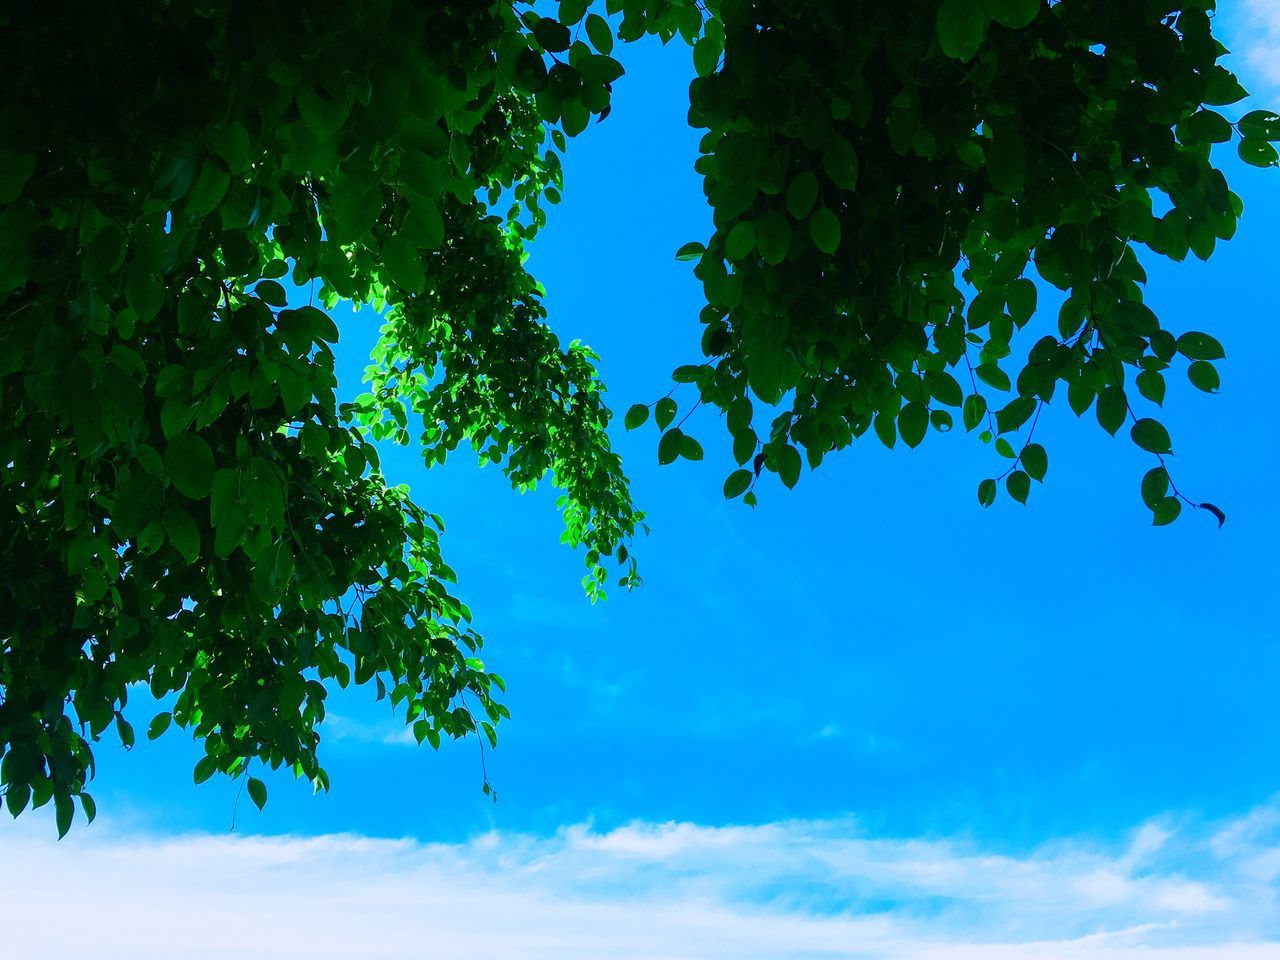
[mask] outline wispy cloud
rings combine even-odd
[[[1280,0],[1242,0],[1237,11],[1230,11],[1233,17],[1228,38],[1236,52],[1244,56],[1245,64],[1234,67],[1241,72],[1246,86],[1256,93],[1260,87],[1280,87]]]
[[[1018,856],[959,839],[870,837],[853,820],[717,827],[640,823],[602,832],[580,824],[546,837],[492,833],[459,845],[335,835],[316,837],[157,836],[119,831],[102,822],[55,844],[29,817],[0,829],[0,920],[10,956],[92,956],[106,960],[171,957],[311,958],[510,957],[519,960],[765,960],[801,958],[836,960],[1276,960],[1280,957],[1280,914],[1273,885],[1280,872],[1280,817],[1271,806],[1217,826],[1154,820],[1114,847],[1066,839]]]

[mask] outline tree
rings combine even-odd
[[[547,17],[525,3],[208,1],[200,4],[86,2],[14,7],[0,43],[5,81],[0,106],[0,610],[0,775],[10,813],[53,801],[64,834],[78,801],[91,820],[92,744],[112,726],[129,747],[128,688],[139,683],[174,704],[147,726],[152,739],[176,723],[205,744],[194,777],[249,776],[255,760],[328,786],[316,752],[327,684],[370,683],[404,709],[419,742],[493,731],[507,713],[436,542],[443,523],[381,477],[374,441],[417,442],[430,466],[464,443],[525,489],[548,475],[561,490],[567,542],[585,547],[587,593],[601,597],[613,562],[624,588],[639,582],[628,544],[642,521],[606,432],[610,416],[588,347],[557,342],[522,256],[562,189],[559,155],[610,107],[615,41],[681,38],[693,47],[690,123],[707,130],[697,162],[714,212],[714,236],[680,249],[706,287],[701,360],[673,374],[726,414],[737,461],[724,493],[751,502],[764,469],[793,487],[802,468],[868,432],[913,446],[960,420],[1007,458],[1006,491],[1023,502],[1048,461],[1034,434],[1039,409],[1059,392],[1113,434],[1123,427],[1156,459],[1141,488],[1157,524],[1172,521],[1185,501],[1163,468],[1169,434],[1135,405],[1163,399],[1165,373],[1185,360],[1192,383],[1213,391],[1222,349],[1209,333],[1167,331],[1143,302],[1139,246],[1161,256],[1206,256],[1233,232],[1243,205],[1211,162],[1211,145],[1235,140],[1246,162],[1276,166],[1280,116],[1256,110],[1233,122],[1214,109],[1245,97],[1211,31],[1212,0],[904,0],[898,4],[768,0],[565,0]],[[341,300],[370,306],[385,319],[368,394],[338,405],[330,346],[340,333],[326,312]],[[1015,378],[1001,365],[1038,309],[1030,269],[1065,294],[1056,331],[1036,340]],[[655,417],[660,461],[702,457],[701,445],[674,423],[676,398],[628,410],[627,428]],[[291,307],[283,281],[308,289],[308,306]],[[265,802],[263,782],[248,778],[250,797]],[[985,480],[978,499],[989,505],[998,485]]]

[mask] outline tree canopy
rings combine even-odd
[[[1209,331],[1169,330],[1143,302],[1143,257],[1206,258],[1233,233],[1244,206],[1211,160],[1212,146],[1231,143],[1248,164],[1277,166],[1280,115],[1220,112],[1246,97],[1212,32],[1213,0],[630,0],[490,3],[206,0],[192,4],[108,2],[13,5],[0,41],[0,663],[0,777],[11,814],[52,801],[64,833],[78,803],[91,820],[92,743],[111,731],[132,746],[127,692],[140,683],[172,707],[148,721],[147,737],[180,726],[204,743],[194,777],[245,776],[254,802],[266,801],[255,761],[328,786],[317,752],[327,685],[370,684],[403,708],[419,742],[479,733],[492,742],[507,711],[437,541],[444,522],[382,478],[375,443],[418,444],[428,466],[467,446],[524,490],[547,477],[561,490],[566,542],[584,549],[588,595],[639,583],[629,544],[643,522],[607,433],[611,415],[590,348],[558,341],[523,255],[559,197],[567,142],[607,116],[624,44],[650,35],[691,46],[690,124],[705,131],[697,160],[715,229],[678,250],[705,287],[701,347],[673,376],[693,401],[723,411],[734,445],[723,493],[755,504],[758,478],[774,472],[785,485],[864,434],[913,446],[960,423],[994,448],[1000,476],[977,487],[983,505],[1005,492],[1024,503],[1049,463],[1035,430],[1041,408],[1056,397],[1152,454],[1140,495],[1160,525],[1189,504],[1165,469],[1171,436],[1154,415],[1173,373],[1212,393],[1223,348]],[[366,394],[338,403],[332,347],[340,332],[327,312],[341,301],[373,308],[384,322]],[[626,411],[626,427],[657,422],[659,462],[704,456],[672,394]],[[1036,308],[1048,288],[1062,292],[1055,324]]]

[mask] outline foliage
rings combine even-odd
[[[1058,391],[1114,434],[1130,419],[1132,440],[1160,460],[1141,484],[1157,523],[1172,521],[1184,501],[1165,470],[1169,433],[1133,405],[1163,400],[1165,373],[1183,358],[1193,385],[1216,391],[1222,346],[1208,333],[1167,331],[1143,302],[1138,246],[1175,259],[1207,255],[1233,232],[1243,205],[1210,162],[1211,145],[1235,139],[1246,162],[1275,166],[1280,117],[1256,110],[1233,123],[1215,109],[1244,97],[1211,33],[1210,0],[909,0],[896,4],[768,0],[567,0],[551,5],[328,0],[310,4],[209,0],[198,4],[84,3],[15,6],[0,39],[5,85],[0,101],[0,605],[0,774],[11,813],[52,801],[65,833],[77,798],[91,820],[92,746],[112,725],[127,748],[136,737],[124,713],[131,684],[173,703],[149,723],[149,738],[177,724],[204,743],[196,781],[218,772],[245,777],[254,804],[267,800],[254,761],[329,785],[316,753],[327,684],[369,683],[403,708],[419,742],[493,730],[506,713],[438,544],[442,521],[381,477],[374,441],[417,443],[431,466],[465,443],[524,490],[549,474],[561,489],[567,542],[585,547],[587,593],[600,597],[612,557],[627,588],[639,581],[626,545],[642,522],[606,433],[610,416],[588,347],[557,342],[523,257],[560,191],[566,141],[609,113],[616,39],[681,38],[692,46],[691,122],[706,130],[698,163],[714,213],[715,235],[681,249],[705,287],[703,362],[674,372],[726,416],[738,464],[723,491],[752,503],[764,468],[792,487],[803,469],[870,430],[889,446],[963,423],[1009,459],[1005,489],[1022,502],[1048,469],[1047,452],[1032,439],[1040,410]],[[340,333],[326,312],[341,300],[372,307],[385,320],[366,395],[338,405],[331,347]],[[660,462],[704,456],[671,395],[627,412],[626,427],[658,423]],[[1030,325],[1040,297],[1028,268],[1065,293],[1056,333],[1039,338],[1011,377],[1014,335]],[[306,307],[290,300],[283,282],[308,288]],[[978,499],[991,504],[999,485],[985,480]],[[783,407],[766,428],[756,407]]]
[[[1182,365],[1193,386],[1215,393],[1223,348],[1208,332],[1170,332],[1144,303],[1140,249],[1176,260],[1207,257],[1234,233],[1243,205],[1209,157],[1214,144],[1236,140],[1240,157],[1257,166],[1276,166],[1280,115],[1254,110],[1234,123],[1217,110],[1247,96],[1218,58],[1226,51],[1211,33],[1212,1],[952,0],[852,5],[724,0],[693,51],[699,77],[690,87],[690,122],[705,129],[699,161],[717,229],[709,242],[681,248],[705,287],[703,362],[675,372],[726,415],[739,468],[726,479],[724,494],[755,504],[755,483],[764,468],[794,487],[805,458],[811,466],[870,430],[887,446],[920,444],[931,431],[948,432],[958,419],[1007,462],[999,478],[981,481],[977,498],[988,507],[1000,488],[1022,503],[1048,470],[1047,452],[1033,439],[1042,408],[1058,394],[1079,417],[1090,411],[1112,436],[1129,421],[1132,440],[1156,459],[1140,488],[1156,524],[1169,523],[1187,502],[1224,519],[1217,506],[1190,501],[1171,484],[1165,457],[1172,452],[1168,432],[1138,406],[1163,403],[1168,375]],[[1031,274],[1063,292],[1055,326],[1033,323],[1043,288]],[[757,406],[784,407],[768,424],[757,423]],[[646,417],[639,407],[628,418],[636,426]]]

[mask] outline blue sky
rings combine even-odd
[[[708,449],[705,461],[657,467],[653,428],[614,437],[654,532],[635,545],[646,586],[592,608],[580,592],[581,558],[561,545],[552,489],[521,496],[464,456],[428,474],[410,449],[384,453],[387,474],[448,521],[445,550],[487,641],[485,660],[508,679],[512,717],[487,765],[501,800],[483,798],[475,743],[420,750],[368,690],[333,695],[323,752],[334,790],[318,797],[286,777],[268,777],[271,800],[260,814],[226,782],[190,785],[198,747],[176,733],[126,754],[107,742],[98,749],[100,822],[52,848],[44,810],[0,828],[0,853],[44,865],[0,885],[0,902],[38,904],[73,869],[132,898],[148,889],[178,918],[195,898],[231,925],[254,925],[281,885],[314,873],[345,895],[352,929],[411,915],[479,956],[716,957],[742,934],[735,956],[927,957],[1008,956],[1128,956],[1131,948],[1207,950],[1168,956],[1280,957],[1279,873],[1280,655],[1275,617],[1278,442],[1268,414],[1269,356],[1256,347],[1277,319],[1273,286],[1280,179],[1223,161],[1247,208],[1239,234],[1207,264],[1149,262],[1149,303],[1172,329],[1209,329],[1226,345],[1222,395],[1207,397],[1173,377],[1163,419],[1173,433],[1175,482],[1228,512],[1224,529],[1202,514],[1154,530],[1136,492],[1147,455],[1057,408],[1041,424],[1051,468],[1026,509],[1005,499],[986,512],[975,501],[976,482],[1000,470],[994,453],[960,432],[890,453],[867,439],[803,477],[794,492],[767,483],[756,511],[723,501],[719,486],[732,464],[722,425],[708,412],[687,423]],[[692,168],[698,135],[685,125],[686,48],[629,47],[612,117],[570,144],[564,200],[531,255],[558,332],[596,347],[615,410],[665,394],[672,367],[697,358],[699,286],[674,249],[709,232],[710,217]],[[1248,86],[1280,95],[1272,66],[1280,5],[1242,4],[1225,26]],[[352,394],[378,321],[368,311],[343,320],[342,364]],[[161,956],[130,940],[126,924],[104,936],[109,957]],[[477,917],[450,907],[450,868],[474,886]],[[270,909],[298,919],[317,909],[317,897],[289,896]],[[258,891],[257,906],[226,893],[222,878]],[[337,941],[317,937],[310,956],[343,956]],[[291,956],[297,940],[262,948],[262,956]],[[660,942],[647,914],[682,934]],[[109,932],[131,909],[101,910]],[[367,956],[404,955],[380,940]]]

